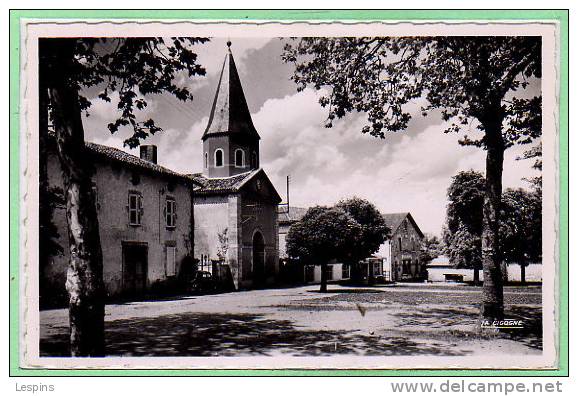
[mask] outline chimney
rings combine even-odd
[[[141,145],[140,148],[140,158],[143,160],[157,164],[157,146],[155,145]]]

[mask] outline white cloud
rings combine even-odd
[[[191,126],[189,129],[182,131],[172,129],[163,132],[160,136],[160,141],[156,143],[159,151],[159,164],[160,164],[181,173],[196,173],[202,171],[202,146],[201,137],[208,121],[208,117],[206,117]]]
[[[479,148],[458,146],[458,135],[442,133],[446,125],[433,118],[427,120],[422,129],[394,134],[383,140],[360,133],[365,121],[364,114],[353,114],[334,123],[334,128],[325,128],[326,109],[322,109],[317,103],[320,94],[308,89],[302,92],[276,99],[268,99],[253,116],[254,123],[261,136],[261,163],[281,195],[285,196],[285,176],[292,174],[291,201],[295,206],[330,205],[341,199],[356,195],[372,201],[384,212],[410,211],[424,232],[439,234],[445,217],[446,193],[451,177],[461,170],[474,169],[484,172],[485,152]],[[183,173],[202,171],[202,143],[200,139],[208,121],[208,114],[189,125],[160,132],[146,143],[158,144],[160,164]],[[533,175],[530,169],[532,161],[515,161],[526,147],[513,147],[505,153],[503,188],[525,186],[521,178]],[[122,149],[123,133],[112,135],[100,134],[95,141]],[[104,117],[110,114],[110,107],[95,107],[95,117]],[[131,150],[132,154],[138,155],[138,150]]]
[[[226,42],[229,39],[221,37],[214,37],[208,42],[203,44],[195,45],[194,50],[198,57],[198,63],[205,67],[208,75],[217,75],[221,71],[227,50]],[[232,40],[231,50],[234,56],[236,66],[240,73],[245,72],[245,62],[247,58],[253,52],[262,48],[274,38],[264,38],[256,37],[254,38],[236,38]]]
[[[485,165],[485,151],[474,147],[463,147],[458,144],[459,135],[442,133],[447,124],[434,124],[417,133],[400,135],[392,139],[382,140],[359,133],[364,122],[364,115],[353,115],[336,123],[332,129],[323,128],[326,113],[317,102],[318,94],[310,90],[306,90],[301,93],[267,101],[254,116],[254,122],[262,137],[262,163],[275,185],[283,188],[287,173],[292,175],[291,202],[296,205],[307,206],[318,204],[330,205],[340,199],[356,195],[372,201],[384,212],[410,211],[425,232],[439,233],[445,217],[446,193],[451,177],[460,170],[475,169],[483,172]],[[515,147],[506,152],[504,167],[504,188],[524,186],[522,179],[530,174],[529,163],[514,160],[525,148]]]

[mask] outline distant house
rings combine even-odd
[[[350,279],[351,273],[350,265],[338,262],[336,260],[332,260],[326,267],[328,282],[336,282]],[[316,284],[321,283],[322,268],[320,264],[308,264],[303,266],[303,280],[305,283]]]
[[[424,235],[410,213],[404,212],[402,213],[389,213],[383,215],[390,230],[390,236],[380,249],[380,254],[385,258],[385,264],[384,268],[386,279],[394,281],[409,280],[417,280],[422,278],[425,273],[423,266],[419,259],[419,255]]]
[[[281,208],[278,215],[279,229],[279,245],[280,271],[287,281],[310,283],[321,283],[321,264],[290,263],[286,248],[286,240],[290,227],[304,216],[309,208],[293,207]],[[335,282],[343,280],[347,280],[351,278],[351,269],[349,264],[341,263],[336,260],[332,260],[326,267],[328,281]],[[383,274],[383,259],[375,257],[371,257],[361,262],[361,273],[362,279],[367,281]]]

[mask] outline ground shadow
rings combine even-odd
[[[400,336],[369,335],[356,332],[309,330],[296,327],[290,321],[265,319],[262,315],[248,314],[209,314],[194,313],[149,318],[111,321],[106,323],[106,336],[107,356],[249,356],[253,355],[267,356],[280,353],[296,356],[312,356],[341,354],[386,356],[391,355],[436,355],[447,356],[468,354],[469,350],[462,350],[443,342],[421,342],[417,339]],[[59,333],[40,340],[41,356],[69,356],[67,333]]]
[[[465,327],[476,329],[480,323],[479,313],[476,311],[467,311],[458,309],[444,308],[430,308],[426,310],[418,310],[411,312],[396,313],[395,316],[401,319],[398,327],[403,329],[420,328],[425,328],[443,330],[449,330],[452,326]],[[519,329],[500,329],[499,332],[492,336],[480,334],[474,336],[480,338],[491,338],[498,337],[511,339],[531,348],[541,350],[543,349],[542,311],[540,307],[512,305],[506,308],[504,313],[507,319],[520,319],[523,323],[523,327]],[[457,331],[448,331],[448,334],[467,333],[459,330]],[[470,330],[469,334],[474,334]]]
[[[462,309],[452,308],[436,308],[430,307],[426,310],[416,310],[409,312],[396,313],[395,316],[401,319],[401,320],[397,327],[403,328],[408,327],[420,327],[430,329],[446,329],[451,326],[474,326],[479,322],[478,315]]]
[[[513,306],[506,310],[505,315],[508,319],[518,319],[522,320],[522,329],[504,329],[500,331],[510,338],[532,348],[542,350],[543,348],[543,328],[542,309],[539,307],[517,306]]]

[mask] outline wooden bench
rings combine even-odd
[[[445,281],[448,282],[463,282],[464,280],[464,276],[463,274],[447,273],[445,275],[444,273]]]

